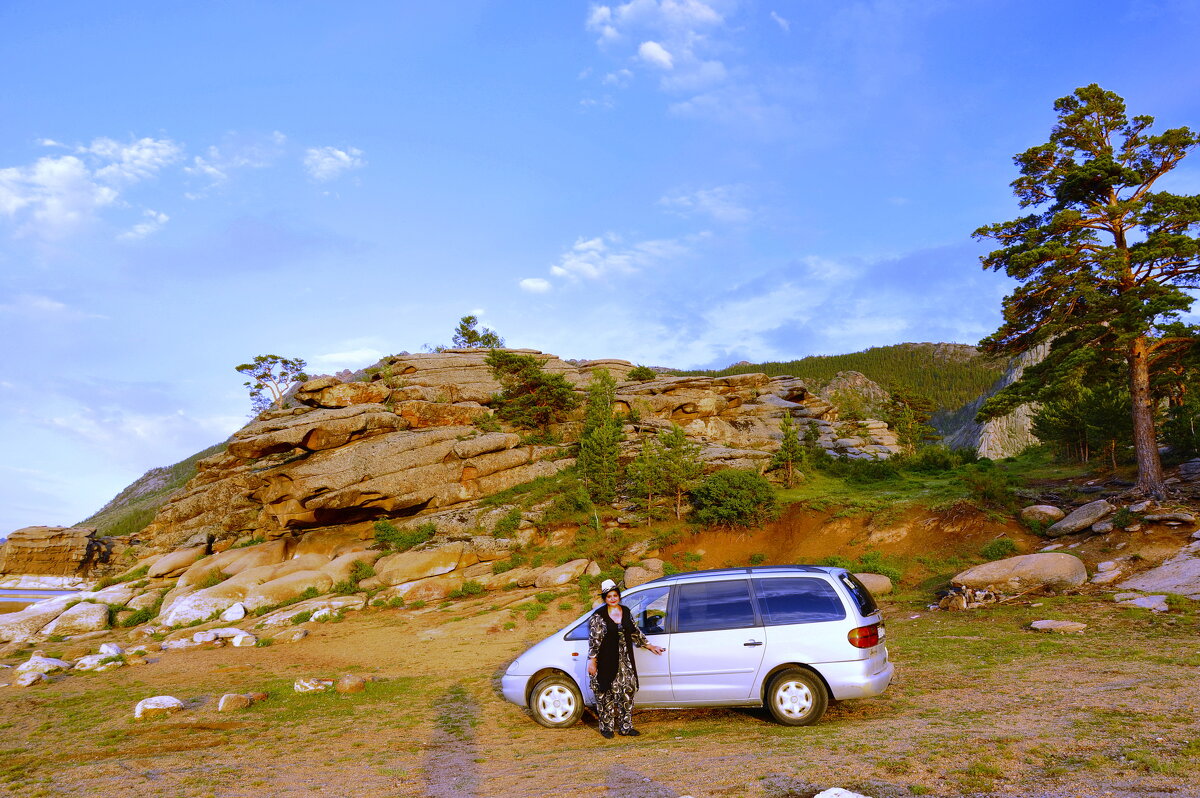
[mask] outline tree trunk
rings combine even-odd
[[[1164,497],[1165,490],[1155,431],[1148,365],[1148,344],[1144,337],[1138,336],[1130,345],[1129,353],[1130,379],[1130,391],[1132,403],[1133,438],[1138,467],[1138,479],[1137,486],[1144,494],[1160,499]]]

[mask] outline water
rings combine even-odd
[[[0,614],[16,612],[32,604],[45,599],[80,592],[76,590],[48,589],[28,589],[0,588]]]

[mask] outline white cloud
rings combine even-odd
[[[662,197],[658,203],[681,216],[705,215],[718,222],[741,223],[748,221],[751,217],[751,211],[740,203],[739,196],[742,192],[738,186],[718,186],[710,189],[701,189],[688,193],[678,193]]]
[[[786,33],[790,32],[790,22],[774,11],[770,11],[770,18],[776,22],[782,30]]]
[[[654,41],[646,41],[639,46],[638,53],[641,58],[648,63],[666,70],[671,70],[674,65],[672,56],[662,45]]]
[[[303,161],[306,169],[312,179],[323,182],[335,179],[346,171],[363,167],[367,163],[362,158],[362,151],[352,147],[348,147],[343,150],[331,146],[307,149]]]
[[[195,156],[191,165],[184,168],[186,174],[207,179],[210,189],[228,181],[232,172],[242,169],[261,169],[270,166],[282,156],[287,139],[286,135],[279,131],[274,131],[269,136],[263,137],[227,134],[220,145],[210,145],[202,156]],[[197,199],[204,196],[204,191],[185,194],[190,199]]]
[[[524,291],[531,293],[545,293],[551,290],[551,284],[548,280],[541,278],[526,278],[519,281],[518,286]]]
[[[614,273],[630,274],[685,255],[691,250],[690,241],[675,239],[647,240],[625,247],[614,246],[620,243],[618,237],[610,235],[588,239],[580,238],[549,270],[553,276],[574,279],[582,278],[596,280]],[[708,234],[701,234],[693,238],[702,238]]]
[[[607,73],[602,80],[603,85],[611,85],[623,88],[627,86],[633,77],[633,73],[628,69],[623,68],[613,72]]]
[[[109,454],[117,461],[159,464],[178,459],[178,451],[185,450],[195,451],[200,447],[222,439],[245,423],[245,418],[236,416],[193,416],[182,410],[166,413],[139,413],[116,407],[96,408],[78,405],[72,408],[63,408],[56,414],[33,418],[38,425],[64,433]]]
[[[145,221],[136,224],[130,229],[118,235],[118,240],[129,241],[142,239],[160,229],[170,218],[167,214],[146,209],[143,214]]]
[[[103,181],[130,184],[153,177],[164,167],[177,161],[182,155],[182,147],[168,139],[143,138],[126,145],[109,138],[102,137],[94,140],[90,145],[76,149],[78,153],[94,155],[107,164],[95,170],[95,177]]]
[[[30,166],[0,169],[0,213],[15,219],[23,219],[17,230],[17,236],[31,235],[47,239],[61,239],[93,216],[96,211],[115,202],[119,194],[114,188],[97,183],[86,164],[78,157],[69,155],[57,157],[42,157]]]
[[[312,358],[311,366],[316,366],[322,369],[359,368],[376,363],[387,354],[379,349],[367,346],[352,349],[318,355]]]

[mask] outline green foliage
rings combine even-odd
[[[503,391],[492,398],[496,415],[501,419],[518,427],[529,429],[543,429],[549,424],[559,420],[568,412],[578,406],[580,400],[570,383],[560,374],[550,374],[544,371],[535,356],[497,350],[492,350],[485,360],[493,376],[501,385]]]
[[[642,382],[649,381],[657,378],[658,374],[652,369],[646,366],[639,364],[629,371],[627,375],[627,380]]]
[[[313,611],[304,611],[292,616],[290,623],[294,625],[299,625],[309,621],[313,615]]]
[[[131,628],[150,621],[158,615],[165,596],[168,591],[163,589],[159,594],[154,604],[146,608],[134,610],[132,614],[120,622],[121,627]]]
[[[899,466],[891,460],[870,460],[839,458],[826,456],[818,461],[818,468],[825,473],[841,477],[854,484],[866,485],[894,481],[900,478]]]
[[[896,434],[899,444],[907,451],[915,451],[940,439],[939,432],[929,423],[937,407],[931,399],[916,393],[896,389],[891,392],[887,406],[883,409],[882,418]]]
[[[595,508],[585,488],[579,481],[572,479],[561,481],[561,489],[550,505],[543,513],[540,522],[543,526],[570,522],[577,523],[583,523],[594,517]]]
[[[952,470],[966,464],[974,462],[979,458],[973,449],[967,448],[953,450],[943,445],[934,445],[919,448],[912,454],[900,459],[899,465],[903,470],[920,473],[933,474]]]
[[[376,572],[371,564],[363,560],[357,560],[352,563],[350,571],[350,579],[356,584],[362,580],[375,576]]]
[[[774,491],[769,482],[759,474],[750,471],[727,469],[711,474],[691,490],[690,496],[693,520],[705,525],[728,527],[749,527],[758,526],[778,516],[779,510]]]
[[[898,584],[903,576],[903,571],[895,565],[888,563],[880,552],[872,550],[865,553],[854,562],[845,557],[836,555],[827,557],[820,561],[820,565],[843,568],[854,573],[876,573],[887,577],[894,583]]]
[[[1159,371],[1175,366],[1175,353],[1193,347],[1194,334],[1177,337],[1177,317],[1193,305],[1192,289],[1200,279],[1200,203],[1196,199],[1153,190],[1158,181],[1173,170],[1200,142],[1191,129],[1177,128],[1154,135],[1152,116],[1128,116],[1123,98],[1092,83],[1055,102],[1057,120],[1047,141],[1015,157],[1021,175],[1011,184],[1022,208],[1038,209],[1020,218],[979,228],[973,236],[998,242],[999,248],[980,259],[985,269],[1002,270],[1019,284],[1004,301],[1004,324],[981,343],[988,353],[1011,355],[1048,343],[1046,357],[989,400],[981,412],[990,417],[1074,378],[1091,363],[1111,358],[1125,361],[1129,373],[1130,405],[1140,489],[1161,497],[1164,487],[1156,437],[1152,389]]]
[[[243,385],[249,389],[253,410],[256,415],[267,409],[280,406],[284,395],[293,383],[309,379],[304,370],[307,362],[299,358],[286,358],[271,354],[256,356],[252,362],[239,365],[234,368],[250,378]]]
[[[1109,382],[1089,387],[1077,384],[1061,390],[1058,396],[1041,404],[1032,419],[1032,431],[1042,442],[1051,446],[1062,456],[1088,463],[1093,453],[1105,456],[1115,469],[1119,451],[1125,451],[1132,443],[1132,422],[1129,391],[1122,385]]]
[[[514,507],[497,521],[493,529],[493,534],[495,537],[504,538],[510,537],[517,532],[523,519],[522,513],[519,507]]]
[[[472,425],[481,432],[488,433],[500,432],[504,429],[493,414],[489,413],[480,415],[472,419]]]
[[[586,413],[581,435],[577,467],[581,479],[593,501],[599,504],[609,504],[615,499],[621,475],[619,460],[619,444],[623,437],[621,420],[614,415],[613,409],[616,393],[616,382],[606,369],[598,369],[593,372],[587,391]]]
[[[135,569],[125,574],[113,577],[104,577],[97,581],[96,585],[92,587],[92,592],[96,592],[112,585],[130,582],[141,579],[147,575],[150,565],[146,564]]]
[[[414,610],[419,610],[425,608],[426,604],[425,600],[418,600],[407,605],[408,608]]]
[[[754,553],[749,556],[748,560],[748,564],[752,566],[762,565],[766,560],[766,555],[762,553]]]
[[[988,560],[996,560],[1001,559],[1015,555],[1018,549],[1016,544],[1012,539],[1005,537],[1001,537],[993,540],[983,546],[980,550],[980,555]]]
[[[266,538],[261,535],[256,534],[251,537],[236,543],[229,548],[234,549],[246,548],[261,544],[266,542]]]
[[[781,419],[780,428],[782,436],[780,448],[773,457],[768,468],[772,470],[783,470],[784,486],[790,488],[795,486],[799,473],[798,469],[804,460],[804,449],[801,444],[794,424],[790,415],[785,414]]]
[[[1121,506],[1110,520],[1115,529],[1123,529],[1137,523],[1137,517],[1127,506]]]
[[[479,318],[474,315],[464,315],[460,320],[452,336],[452,348],[501,348],[505,346],[505,340],[494,331],[488,328],[477,329]]]
[[[1016,479],[1008,470],[994,467],[993,463],[986,460],[966,468],[962,478],[972,498],[984,506],[1003,511],[1011,511],[1016,509],[1017,499],[1015,491]]]
[[[319,597],[321,593],[316,587],[310,586],[297,596],[274,604],[261,607],[254,609],[254,616],[260,617],[282,608],[310,599]]]
[[[213,587],[228,579],[229,575],[220,571],[215,571],[208,574],[196,584],[197,589],[205,589]]]
[[[391,551],[401,552],[412,548],[433,538],[437,533],[436,525],[430,521],[414,529],[399,529],[386,519],[381,519],[374,524],[374,536],[376,543]]]
[[[671,429],[660,432],[656,437],[645,440],[640,455],[631,464],[628,470],[629,481],[636,501],[646,510],[651,512],[664,499],[670,502],[677,520],[682,519],[684,499],[703,473],[703,464],[700,458],[700,447],[688,440],[682,428],[673,424]]]
[[[461,586],[451,591],[447,596],[452,599],[458,599],[480,595],[485,592],[484,586],[479,582],[472,580],[466,580]]]
[[[740,365],[717,371],[682,371],[676,373],[710,376],[722,376],[760,372],[772,376],[791,375],[802,379],[813,388],[829,381],[841,371],[858,371],[891,391],[926,397],[938,408],[947,410],[957,408],[972,401],[988,390],[1004,371],[1004,363],[976,353],[973,348],[953,345],[921,344],[899,344],[891,346],[870,348],[860,352],[833,356],[813,356],[793,361]]]

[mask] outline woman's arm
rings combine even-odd
[[[605,625],[603,619],[598,615],[594,613],[589,622],[588,667],[587,672],[591,675],[595,675],[597,671],[597,658],[601,643],[605,634]]]

